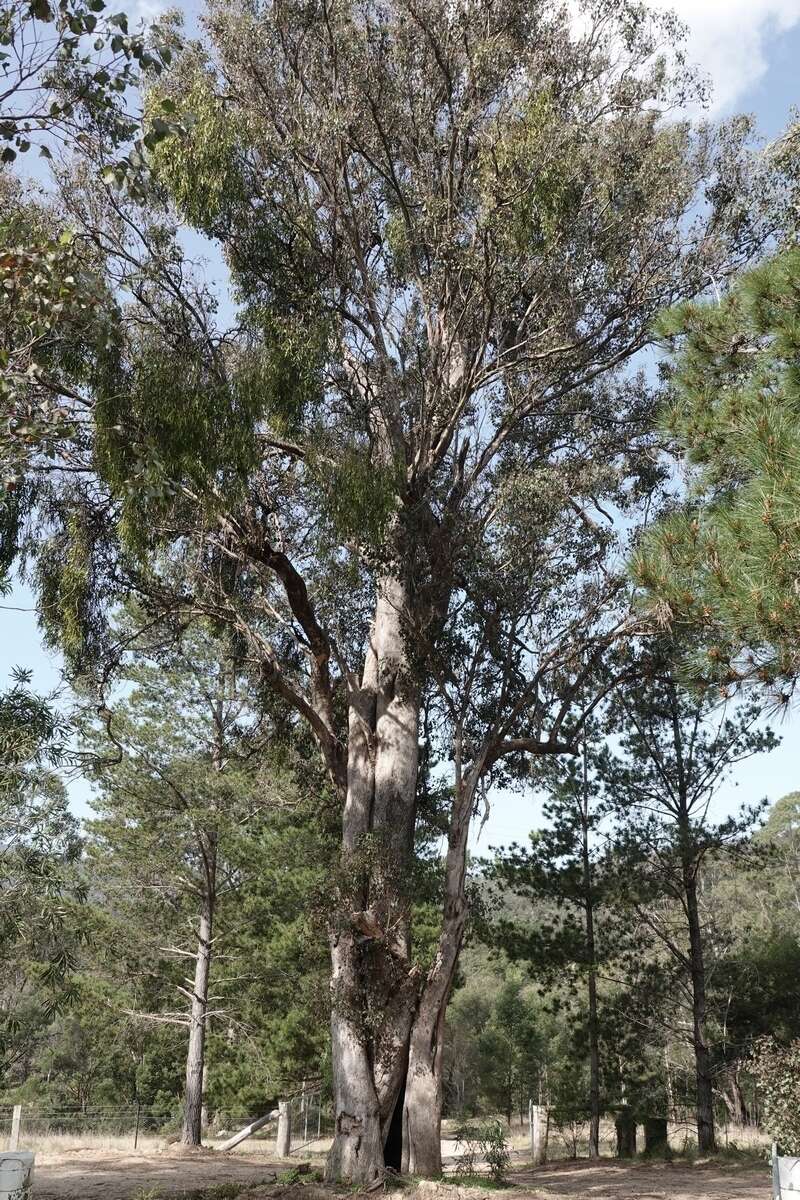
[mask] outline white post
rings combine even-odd
[[[9,1150],[17,1150],[19,1146],[22,1106],[18,1104],[13,1107],[11,1131],[9,1145]]]
[[[279,1101],[279,1107],[278,1126],[276,1148],[277,1157],[288,1158],[291,1152],[291,1105],[289,1101]]]

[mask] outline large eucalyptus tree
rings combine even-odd
[[[336,1133],[329,1163],[330,1177],[368,1182],[381,1171],[392,1121],[403,1123],[403,1166],[420,1174],[439,1171],[443,1022],[466,920],[466,849],[470,819],[488,786],[524,757],[572,750],[582,723],[573,701],[626,618],[608,513],[634,509],[655,478],[646,450],[651,399],[642,380],[624,372],[663,306],[703,291],[756,252],[770,226],[759,160],[747,150],[747,121],[694,131],[671,111],[693,90],[681,65],[676,25],[624,0],[599,0],[572,17],[558,4],[502,0],[316,0],[310,3],[212,4],[204,19],[203,40],[185,50],[149,96],[153,112],[167,100],[189,133],[160,143],[151,158],[159,198],[147,211],[80,174],[62,180],[63,204],[78,238],[93,246],[121,303],[117,343],[83,371],[93,419],[83,474],[75,466],[48,513],[55,525],[40,566],[43,599],[75,661],[113,653],[102,623],[105,595],[135,586],[145,604],[232,624],[253,670],[310,724],[342,808],[342,844],[329,914]],[[416,961],[410,915],[421,749],[427,765],[448,763],[451,779],[439,940],[431,961]],[[194,283],[174,222],[207,234],[223,251],[238,311],[233,330],[218,331],[208,286]],[[160,545],[160,568],[141,566]]]

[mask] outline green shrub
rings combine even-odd
[[[480,1163],[485,1163],[488,1169],[489,1176],[495,1183],[502,1183],[510,1164],[510,1156],[505,1131],[501,1121],[493,1120],[483,1125],[477,1126],[467,1124],[459,1126],[455,1132],[455,1141],[465,1148],[457,1160],[456,1173],[461,1177],[475,1177],[479,1175],[477,1168]]]

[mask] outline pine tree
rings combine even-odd
[[[531,847],[514,846],[496,856],[489,868],[489,876],[513,894],[553,908],[552,919],[520,920],[504,917],[492,924],[491,933],[514,959],[525,961],[541,982],[568,969],[572,978],[579,977],[586,1013],[586,1037],[588,1048],[589,1155],[597,1158],[603,1102],[603,1075],[600,1050],[602,1021],[599,979],[616,961],[618,969],[630,938],[613,905],[619,891],[613,864],[607,853],[602,830],[611,810],[594,773],[593,762],[597,749],[585,741],[579,759],[546,766],[536,777],[537,784],[548,792],[543,809],[544,827],[531,834]]]
[[[696,672],[731,686],[747,680],[775,690],[782,703],[787,703],[800,673],[800,588],[796,566],[800,555],[800,369],[800,248],[784,250],[741,278],[719,304],[685,304],[663,315],[659,333],[675,353],[668,373],[671,398],[664,420],[690,470],[691,491],[685,503],[645,535],[633,562],[634,577],[646,591],[645,603],[658,621],[690,626],[704,638],[704,652],[693,659]]]
[[[775,735],[758,727],[759,709],[752,704],[728,714],[713,689],[696,694],[680,685],[668,653],[646,663],[639,681],[616,694],[610,706],[610,725],[617,745],[610,741],[599,767],[609,801],[616,808],[619,824],[617,851],[627,863],[631,898],[654,937],[662,943],[686,978],[695,1065],[698,1144],[704,1153],[715,1149],[712,1053],[708,1035],[706,937],[701,904],[702,872],[708,856],[736,849],[757,818],[757,805],[717,823],[709,810],[716,791],[733,764],[776,745]]]
[[[184,1144],[200,1145],[206,1070],[205,1046],[209,1021],[219,1007],[213,1003],[212,970],[225,942],[226,929],[217,927],[225,899],[238,884],[243,862],[242,831],[271,805],[290,804],[295,796],[290,776],[280,768],[277,753],[270,759],[263,748],[275,729],[254,706],[254,697],[227,638],[214,638],[212,630],[198,626],[171,641],[169,628],[150,629],[148,644],[138,645],[139,659],[122,672],[129,694],[106,710],[103,728],[95,734],[94,772],[99,788],[96,819],[88,824],[96,870],[108,886],[116,878],[110,902],[120,924],[128,917],[147,926],[135,931],[137,941],[147,943],[153,966],[166,957],[194,967],[187,979],[181,969],[173,984],[183,999],[177,1009],[148,1014],[153,1021],[178,1023],[188,1028],[183,1130]],[[228,926],[239,924],[235,906],[228,914]],[[260,772],[250,764],[260,751]]]

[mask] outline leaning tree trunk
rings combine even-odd
[[[684,885],[689,932],[693,1023],[693,1044],[696,1068],[696,1114],[698,1134],[698,1147],[701,1153],[710,1153],[716,1150],[711,1062],[705,1031],[706,1001],[704,956],[698,906],[696,877],[692,868],[687,865],[684,870]]]
[[[326,1171],[328,1180],[360,1184],[369,1183],[383,1174],[383,1150],[406,1073],[410,1030],[416,1002],[416,981],[411,967],[406,874],[413,848],[418,764],[419,696],[405,649],[405,624],[409,606],[408,589],[399,578],[382,579],[361,685],[350,697],[347,784],[343,813],[341,885],[337,910],[331,925],[332,1054],[335,1131]]]
[[[403,1115],[403,1170],[412,1174],[435,1177],[442,1174],[441,1129],[443,1094],[443,1060],[445,1016],[462,942],[467,912],[465,889],[467,843],[474,793],[480,769],[476,767],[464,784],[457,784],[451,819],[445,868],[445,893],[442,927],[436,956],[425,981],[411,1033]]]
[[[206,893],[199,922],[198,937],[192,993],[186,1068],[182,1143],[191,1146],[200,1146],[202,1139],[204,1070],[207,1009],[212,952],[213,920],[213,898]]]

